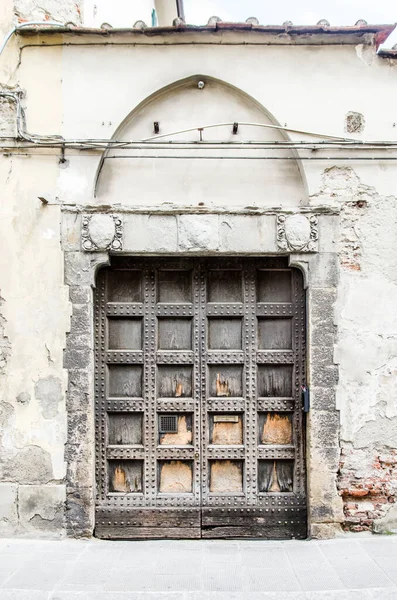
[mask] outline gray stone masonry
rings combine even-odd
[[[307,380],[312,387],[312,409],[307,422],[307,461],[309,532],[312,537],[321,538],[333,537],[338,534],[343,517],[342,504],[336,485],[339,462],[339,416],[335,406],[335,390],[338,380],[338,366],[334,364],[333,353],[336,336],[333,315],[337,292],[338,275],[337,256],[332,239],[336,235],[337,225],[333,212],[316,207],[316,216],[304,210],[300,215],[307,229],[306,233],[295,226],[294,235],[290,238],[285,224],[288,220],[288,215],[277,226],[277,215],[271,211],[263,214],[162,214],[136,213],[121,209],[116,212],[123,224],[121,253],[132,255],[218,255],[276,255],[287,251],[278,244],[279,233],[287,245],[305,246],[294,252],[288,251],[291,266],[300,269],[303,273],[307,296],[309,366]],[[72,537],[92,536],[94,526],[94,445],[95,441],[93,417],[94,397],[94,311],[92,290],[98,269],[111,261],[107,237],[104,250],[99,253],[97,229],[94,251],[88,252],[83,249],[81,238],[81,214],[65,209],[62,215],[62,242],[65,260],[65,284],[69,286],[72,314],[64,357],[64,366],[68,371],[68,391],[67,395],[68,435],[65,451],[67,465],[65,522],[67,534]],[[324,233],[324,224],[329,221],[328,235]],[[317,235],[322,226],[323,236]]]

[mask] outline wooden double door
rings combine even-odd
[[[96,536],[104,538],[305,538],[307,532],[304,445],[304,415],[302,409],[302,387],[305,381],[305,296],[300,272],[288,267],[286,258],[236,259],[136,259],[116,257],[110,266],[99,273],[95,295],[96,411]]]

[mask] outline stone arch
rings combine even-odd
[[[246,147],[234,150],[198,150],[197,146],[187,148],[179,145],[179,151],[159,149],[159,143],[154,152],[157,158],[148,158],[150,151],[140,145],[138,150],[107,148],[101,156],[95,178],[94,195],[103,202],[121,201],[125,204],[196,206],[201,202],[213,206],[297,206],[306,204],[308,196],[305,176],[298,153],[294,150],[252,150]],[[112,140],[142,140],[154,136],[153,123],[158,120],[161,134],[195,128],[195,131],[164,138],[158,137],[158,142],[173,141],[199,140],[198,127],[217,125],[203,131],[203,141],[247,141],[258,142],[291,140],[285,130],[272,127],[280,127],[278,120],[257,100],[242,90],[226,82],[209,76],[197,74],[175,82],[158,90],[140,103],[123,119],[114,132]],[[232,133],[232,122],[239,122],[238,135]],[[243,123],[259,123],[268,127],[251,126]],[[198,81],[205,82],[204,88],[199,90]],[[258,156],[267,157],[259,161]],[[277,159],[268,160],[271,155]]]

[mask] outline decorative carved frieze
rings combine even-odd
[[[307,215],[297,214],[288,215],[282,214],[277,216],[277,245],[280,250],[295,252],[317,252],[318,248],[318,219],[316,215]]]
[[[85,215],[82,220],[82,230],[81,234],[83,251],[101,251],[106,250],[121,251],[123,246],[123,222],[119,215],[99,214]]]

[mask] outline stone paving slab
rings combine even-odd
[[[347,537],[335,540],[273,542],[260,540],[238,541],[123,541],[71,540],[53,541],[12,539],[0,541],[0,600],[376,600],[397,600],[397,536],[383,537]]]

